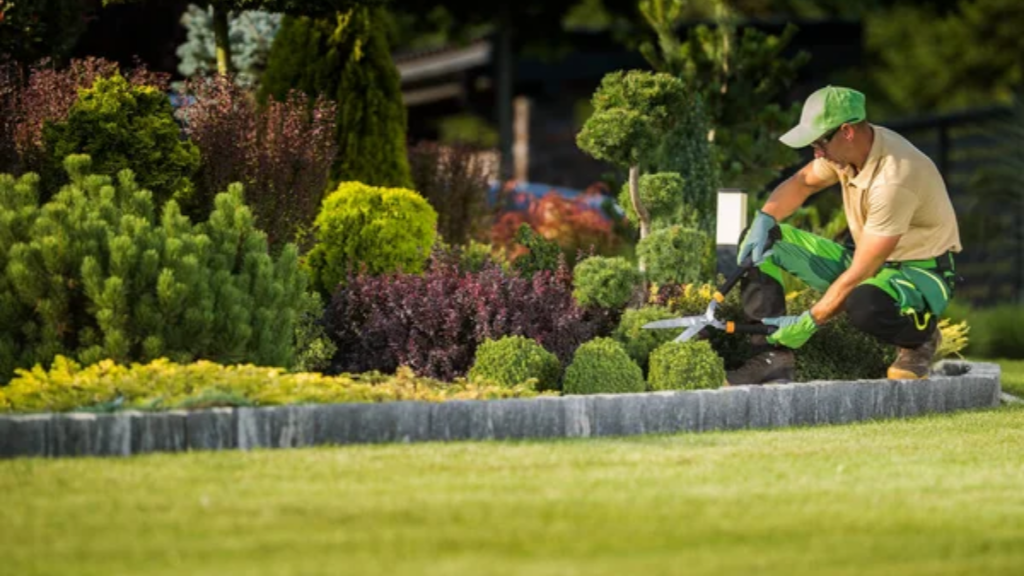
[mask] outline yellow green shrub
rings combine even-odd
[[[506,387],[485,383],[471,383],[463,379],[448,383],[416,376],[409,368],[402,367],[393,375],[374,373],[355,375],[325,376],[318,373],[290,373],[282,369],[244,365],[227,366],[205,361],[179,365],[162,358],[146,364],[119,365],[108,359],[86,367],[59,355],[48,371],[39,365],[30,370],[17,370],[17,376],[0,393],[0,411],[28,412],[61,411],[108,406],[146,410],[205,407],[217,405],[250,405],[261,406],[308,403],[380,402],[406,400],[437,402],[448,400],[518,398],[535,396],[538,392],[526,385]]]
[[[942,335],[942,340],[936,355],[937,358],[947,358],[953,356],[962,357],[961,352],[968,346],[968,334],[970,329],[966,321],[954,322],[947,318],[943,318],[938,322],[938,327]]]

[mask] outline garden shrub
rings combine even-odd
[[[662,306],[647,306],[637,309],[627,309],[623,314],[618,326],[611,336],[622,345],[629,355],[641,368],[646,374],[648,367],[648,359],[651,352],[663,344],[672,340],[681,334],[682,329],[658,329],[654,330],[644,329],[643,325],[655,321],[669,319],[677,316],[667,308]]]
[[[496,340],[487,339],[477,348],[474,363],[468,374],[469,381],[477,383],[492,382],[502,386],[510,387],[522,384],[534,378],[538,390],[558,390],[562,369],[559,359],[533,340],[519,336],[507,336]]]
[[[408,365],[419,374],[448,380],[465,374],[470,369],[477,347],[486,340],[515,335],[533,339],[566,365],[581,342],[610,332],[614,319],[611,311],[580,307],[571,295],[571,276],[564,264],[555,272],[541,271],[530,279],[504,273],[497,265],[487,263],[480,272],[463,272],[457,263],[434,255],[423,275],[395,274],[376,276],[353,273],[335,293],[327,311],[325,320],[329,334],[339,349],[331,369],[335,372],[393,371],[400,365]]]
[[[438,213],[438,233],[445,242],[457,245],[466,245],[483,230],[487,216],[486,203],[489,186],[487,166],[476,149],[462,144],[445,145],[429,142],[422,142],[408,150],[413,188],[422,195]]]
[[[698,281],[703,275],[703,266],[710,243],[710,238],[702,231],[677,225],[655,230],[639,241],[636,251],[637,257],[643,261],[646,267],[646,276],[652,282],[660,284],[667,283],[692,283]]]
[[[538,393],[528,386],[509,387],[473,384],[464,380],[448,383],[417,377],[407,368],[400,368],[393,376],[376,373],[332,377],[311,373],[290,373],[279,369],[248,364],[227,366],[207,361],[184,364],[173,363],[163,358],[144,364],[119,364],[107,359],[86,367],[62,356],[57,356],[48,371],[38,364],[30,370],[21,369],[0,396],[0,411],[27,412],[53,411],[60,412],[85,408],[94,411],[110,411],[116,409],[156,410],[205,408],[220,405],[268,406],[285,404],[340,403],[352,402],[365,403],[407,400],[438,402],[448,400],[476,400],[533,397]]]
[[[883,343],[854,327],[848,320],[845,314],[841,314],[821,327],[811,339],[795,353],[797,381],[869,379],[885,378],[888,366],[895,360],[896,350],[894,346]],[[787,295],[787,313],[797,315],[810,308],[821,296],[821,292],[808,288],[802,291]]]
[[[336,347],[328,335],[324,323],[324,314],[325,306],[319,292],[305,292],[302,296],[301,305],[297,311],[297,317],[295,325],[295,360],[291,368],[296,372],[322,372],[329,369],[331,361],[337,351]]]
[[[580,346],[576,351],[572,362],[566,370],[563,383],[564,394],[589,394],[643,392],[646,387],[641,369],[629,356],[621,345],[611,338],[596,338]]]
[[[685,390],[717,388],[722,386],[726,377],[724,363],[707,341],[691,341],[685,342],[669,342],[656,349],[650,356],[650,368],[648,378],[648,382],[650,390]]]
[[[624,307],[629,301],[641,280],[640,274],[635,265],[622,257],[613,257],[591,256],[580,261],[574,269],[574,296],[582,306],[596,306],[616,309]]]
[[[380,188],[356,182],[343,183],[324,200],[315,222],[316,244],[307,256],[314,288],[329,293],[344,280],[348,271],[364,269],[368,274],[383,274],[399,270],[409,273],[418,273],[422,271],[435,241],[437,214],[421,196],[410,190],[398,188]]]
[[[171,105],[165,93],[156,87],[132,85],[118,73],[108,78],[98,77],[92,87],[80,92],[79,98],[71,107],[65,120],[44,124],[43,141],[47,159],[42,174],[44,185],[48,190],[66,182],[63,165],[64,159],[71,154],[88,154],[92,159],[93,173],[113,176],[125,169],[131,169],[140,188],[150,191],[158,208],[173,196],[181,205],[192,201],[193,185],[190,179],[199,167],[199,152],[195,144],[181,138],[180,129],[173,116]]]
[[[962,357],[962,352],[969,346],[969,336],[970,328],[966,321],[953,323],[947,318],[941,318],[938,324],[938,327],[942,335],[942,340],[936,354],[936,359],[941,359],[948,358],[953,356]]]
[[[79,90],[93,87],[95,80],[113,76],[121,70],[116,62],[94,57],[72,59],[65,68],[58,68],[50,61],[42,61],[29,68],[27,79],[24,83],[17,65],[13,63],[0,67],[0,152],[0,173],[20,174],[27,172],[43,173],[47,158],[43,145],[43,126],[50,123],[66,121],[69,111],[79,98]],[[124,72],[125,77],[134,86],[152,86],[165,93],[168,88],[169,74],[151,72],[142,65]],[[41,201],[46,201],[56,190],[43,189]]]
[[[195,219],[204,220],[212,208],[214,196],[235,182],[243,183],[246,203],[253,212],[258,227],[267,233],[269,243],[274,253],[288,242],[296,242],[299,234],[310,231],[328,186],[329,172],[337,147],[333,132],[335,105],[322,97],[310,103],[300,93],[291,93],[282,101],[272,101],[260,107],[249,93],[228,76],[217,75],[209,78],[198,78],[185,83],[184,92],[189,98],[177,113],[185,125],[185,131],[201,152],[202,160],[195,178],[196,195],[186,212]]]
[[[86,364],[105,359],[126,362],[166,357],[184,363],[200,358],[224,362],[252,362],[272,366],[288,366],[292,361],[296,319],[305,285],[294,246],[287,246],[276,259],[268,254],[265,235],[255,228],[238,184],[216,198],[216,207],[207,223],[192,224],[171,200],[158,213],[151,192],[138,188],[129,169],[116,177],[91,174],[88,156],[70,156],[65,164],[72,183],[40,207],[37,176],[31,174],[18,179],[0,174],[0,334],[0,379],[7,380],[15,367],[26,367],[64,355]]]

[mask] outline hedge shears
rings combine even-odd
[[[734,286],[753,266],[752,258],[748,257],[726,280],[716,291],[704,315],[674,318],[647,323],[642,328],[651,329],[686,328],[673,342],[684,342],[691,339],[707,327],[713,327],[731,334],[735,333],[768,335],[774,332],[778,327],[764,324],[737,324],[732,321],[719,320],[715,315],[718,306],[724,301],[725,297]]]

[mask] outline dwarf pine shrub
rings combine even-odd
[[[269,366],[289,366],[292,360],[295,324],[306,282],[294,246],[286,246],[277,258],[269,256],[265,234],[256,229],[237,185],[217,197],[208,223],[193,224],[180,213],[177,203],[171,200],[158,212],[152,193],[139,187],[130,169],[120,172],[116,178],[92,174],[88,156],[70,156],[65,163],[71,182],[45,204],[39,205],[39,178],[32,173],[17,179],[0,174],[0,382],[10,377],[14,369],[49,362],[59,354],[89,365],[105,358],[120,362],[152,360],[163,356],[182,363],[201,358],[222,362],[253,362]]]

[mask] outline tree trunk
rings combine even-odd
[[[229,36],[229,32],[228,13],[226,9],[220,8],[213,6],[213,25],[215,38],[218,75],[227,75],[231,70],[231,52]]]
[[[650,232],[650,216],[642,202],[639,193],[639,167],[636,165],[632,165],[629,171],[629,186],[630,196],[634,209],[637,214],[639,219],[640,235],[641,240],[647,237]],[[638,263],[638,267],[641,273],[646,273],[646,264],[641,258]],[[644,281],[643,286],[645,294],[647,289],[646,281]]]

